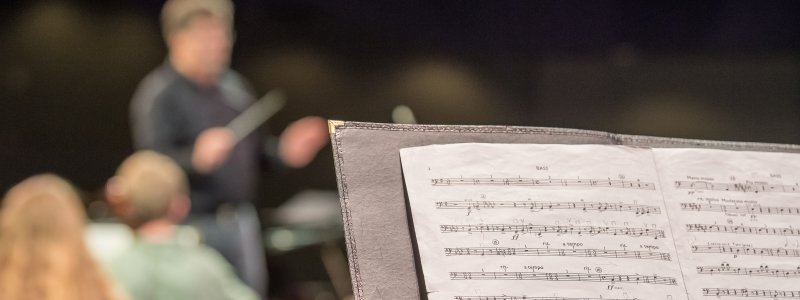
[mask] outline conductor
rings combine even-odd
[[[266,277],[263,247],[257,215],[250,203],[253,199],[261,162],[273,160],[290,167],[302,167],[308,164],[328,141],[325,121],[318,117],[305,117],[289,125],[279,138],[271,137],[265,138],[254,133],[238,138],[226,125],[254,102],[255,98],[242,76],[229,68],[234,35],[233,26],[234,7],[230,0],[168,0],[162,8],[161,21],[163,36],[168,48],[168,56],[164,63],[145,77],[135,93],[131,105],[131,115],[134,143],[136,149],[149,149],[165,154],[177,162],[189,176],[192,206],[189,223],[196,226],[203,232],[206,243],[220,251],[235,267],[239,276],[264,297]]]

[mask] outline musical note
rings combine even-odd
[[[695,180],[691,181],[675,181],[675,187],[679,189],[705,190],[714,191],[722,191],[751,192],[755,193],[766,192],[791,193],[796,193],[800,192],[800,186],[796,185],[787,185],[758,183],[723,183]]]
[[[702,292],[704,296],[722,296],[745,297],[775,298],[785,298],[800,299],[800,291],[765,290],[739,288],[741,289],[729,288],[703,288]]]
[[[508,186],[556,187],[601,188],[615,188],[632,189],[655,190],[655,184],[638,180],[632,180],[592,179],[565,179],[543,178],[524,178],[520,177],[512,178],[496,178],[492,177],[486,178],[466,178],[461,177],[457,178],[437,178],[431,179],[431,186],[450,186],[473,185]]]
[[[500,296],[454,296],[454,300],[640,300],[636,298],[615,299],[611,298],[583,298],[561,297],[539,297],[517,296],[511,296],[504,295]]]
[[[692,245],[691,248],[693,253],[716,253],[740,255],[765,256],[788,257],[800,257],[800,249],[780,248],[763,248],[739,246],[706,245]]]
[[[540,236],[547,234],[602,235],[619,235],[635,237],[652,237],[656,239],[665,238],[665,234],[663,230],[646,228],[620,227],[596,226],[549,225],[534,225],[530,224],[526,225],[516,224],[466,224],[464,225],[440,225],[440,229],[442,233],[450,233],[463,232],[470,233],[474,232],[511,233],[516,233],[533,234]]]
[[[517,248],[495,247],[464,247],[462,248],[444,248],[445,256],[484,256],[488,255],[507,256],[558,256],[581,257],[591,257],[628,259],[641,259],[671,261],[670,253],[641,251],[623,250],[593,249],[559,248]]]
[[[721,255],[692,254],[686,245],[672,240],[671,226],[686,223],[684,216],[699,217],[695,223],[728,223],[710,217],[717,215],[681,211],[677,203],[682,202],[706,203],[686,196],[686,191],[671,187],[673,180],[688,178],[683,175],[662,176],[652,149],[633,147],[603,147],[587,146],[582,150],[563,145],[502,145],[459,144],[400,149],[407,202],[407,213],[417,239],[415,245],[424,287],[420,295],[431,299],[482,300],[630,300],[641,298],[664,300],[701,298],[700,287],[693,281],[687,286],[677,255],[712,259]],[[710,279],[708,275],[700,275],[689,269],[690,278]],[[746,277],[720,276],[724,280],[746,279]],[[691,266],[717,264],[692,261]],[[689,286],[694,288],[693,295],[686,295]],[[762,223],[744,223],[756,226]]]
[[[477,210],[484,209],[507,208],[528,209],[532,211],[541,210],[566,209],[599,212],[611,211],[624,212],[631,212],[638,215],[661,214],[661,210],[658,206],[604,202],[586,202],[582,201],[566,202],[536,201],[487,201],[464,200],[462,201],[440,201],[435,203],[437,209],[473,209]]]
[[[771,206],[749,205],[735,205],[713,204],[682,203],[680,204],[682,210],[689,211],[699,211],[731,213],[741,213],[765,215],[787,215],[800,216],[800,207],[781,207]]]
[[[798,236],[800,236],[800,229],[795,229],[787,227],[783,228],[777,227],[760,227],[740,226],[705,224],[686,224],[687,231],[692,232],[707,232],[722,233],[743,234],[766,235]]]
[[[532,280],[555,281],[575,281],[598,282],[630,283],[637,284],[648,284],[677,285],[677,279],[670,277],[665,277],[654,275],[643,275],[635,274],[631,275],[611,274],[571,273],[528,272],[450,272],[450,280]]]
[[[757,268],[733,267],[726,263],[719,266],[697,266],[696,269],[698,274],[718,275],[733,275],[756,276],[778,277],[791,278],[795,278],[800,277],[800,267],[793,269],[771,269],[767,266],[763,265]]]

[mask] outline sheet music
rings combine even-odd
[[[619,146],[552,145],[452,144],[401,149],[401,159],[428,298],[454,300],[528,299],[551,300],[592,299],[687,299],[686,292],[652,154],[651,150]]]
[[[800,155],[794,154],[727,151],[702,149],[653,149],[673,233],[688,292],[691,299],[706,299],[710,297],[733,299],[741,297],[783,299],[800,299],[800,197]]]

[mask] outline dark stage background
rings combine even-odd
[[[800,1],[336,1],[320,0],[273,1],[237,0],[237,37],[232,66],[250,80],[259,94],[277,86],[286,90],[290,101],[286,109],[269,122],[270,130],[277,134],[292,120],[310,114],[336,119],[391,122],[392,109],[399,104],[411,107],[420,123],[487,124],[565,127],[675,137],[800,144]],[[132,152],[127,105],[140,78],[164,60],[165,48],[160,37],[158,15],[162,1],[2,1],[0,13],[0,192],[29,175],[51,171],[73,180],[92,200],[123,158]],[[275,208],[300,189],[335,189],[334,169],[329,147],[307,169],[265,174],[259,208]]]

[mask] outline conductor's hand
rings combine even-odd
[[[298,120],[290,124],[283,132],[280,137],[279,148],[279,155],[284,164],[290,167],[299,168],[303,167],[310,163],[322,147],[327,145],[329,138],[327,131],[326,120],[320,117],[310,116]]]
[[[198,173],[205,174],[212,172],[225,162],[229,155],[231,150],[235,145],[235,137],[233,132],[229,129],[222,127],[213,127],[202,131],[195,141],[194,150],[192,154],[192,164],[194,168]]]

